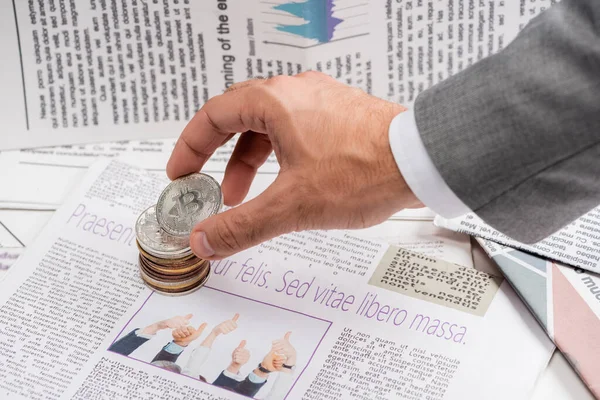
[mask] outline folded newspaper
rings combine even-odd
[[[474,214],[470,214],[449,220],[437,216],[435,220],[436,225],[476,236],[483,247],[498,265],[504,274],[527,304],[549,336],[564,354],[595,396],[600,398],[600,345],[597,340],[600,333],[600,274],[600,238],[598,226],[600,226],[600,207],[591,211],[549,237],[534,245],[525,245],[512,239],[490,227]]]
[[[600,276],[578,268],[571,268],[549,260],[486,240],[478,239],[483,248],[496,263],[513,286],[528,305],[548,334],[572,365],[596,398],[600,398],[600,345],[598,341],[600,335]]]
[[[600,206],[587,213],[547,238],[537,243],[530,245],[523,244],[505,235],[489,226],[476,215],[471,213],[454,219],[445,219],[439,216],[434,219],[435,224],[441,227],[490,240],[513,248],[520,249],[539,256],[596,273],[600,273]]]
[[[148,289],[139,277],[133,224],[138,213],[153,202],[165,184],[166,179],[116,161],[102,161],[94,166],[11,270],[0,291],[0,399],[93,399],[106,398],[237,399],[246,396],[259,399],[402,399],[527,398],[540,372],[544,369],[554,347],[512,289],[501,277],[437,260],[373,240],[357,238],[341,231],[291,233],[211,265],[212,275],[207,284],[194,293],[179,297],[161,296]]]

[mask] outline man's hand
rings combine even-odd
[[[233,352],[231,362],[227,370],[232,373],[236,374],[239,373],[240,368],[248,362],[250,358],[250,354],[249,350],[245,347],[246,345],[246,340],[242,340],[238,346]]]
[[[287,332],[284,336],[284,338],[275,340],[272,345],[272,350],[278,355],[282,355],[284,356],[281,362],[273,363],[276,370],[280,371],[284,369],[283,365],[284,363],[289,366],[295,366],[297,357],[296,351],[290,342],[290,337],[292,332]]]
[[[178,328],[173,330],[172,335],[174,343],[175,343],[185,348],[190,343],[196,339],[201,335],[207,324],[203,322],[197,329],[191,326],[186,326]]]
[[[167,166],[167,173],[171,179],[200,170],[211,155],[237,132],[242,132],[225,172],[222,187],[225,205],[234,206],[242,202],[258,169],[274,150],[281,169],[274,183],[256,198],[240,206],[206,219],[195,226],[190,239],[191,248],[197,256],[207,259],[220,259],[284,233],[310,229],[361,228],[382,222],[399,209],[421,206],[401,175],[391,152],[388,136],[389,124],[395,116],[405,110],[402,106],[373,97],[360,90],[344,85],[321,73],[306,72],[293,77],[281,76],[265,80],[252,80],[234,85],[225,93],[209,100],[190,121],[179,138]]]
[[[219,324],[213,328],[212,333],[216,336],[220,335],[221,334],[227,334],[237,329],[237,321],[239,317],[239,313],[236,313],[233,317],[232,319],[224,321]]]
[[[144,334],[153,335],[159,331],[165,329],[176,329],[188,325],[190,320],[193,316],[192,314],[188,314],[184,316],[175,316],[171,318],[165,320],[159,321],[144,328],[140,332]]]

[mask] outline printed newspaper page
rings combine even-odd
[[[528,245],[518,242],[487,225],[478,217],[474,214],[470,214],[457,218],[448,220],[441,217],[436,217],[435,222],[438,226],[490,240],[510,247],[527,251],[549,259],[559,261],[565,264],[581,268],[596,273],[600,272],[600,206],[579,218],[552,235],[541,241],[532,245]]]
[[[176,137],[195,111],[211,97],[223,92],[234,83],[258,76],[266,77],[312,70],[322,71],[345,83],[382,97],[408,104],[423,90],[507,45],[527,21],[550,6],[551,0],[443,2],[410,0],[345,3],[341,1],[307,0],[303,2],[243,0],[217,0],[205,2],[112,2],[93,0],[81,2],[19,2],[3,0],[1,48],[6,64],[0,80],[5,91],[0,108],[5,126],[14,133],[0,143],[0,148],[9,149],[116,140]]]
[[[347,7],[335,6],[335,2],[309,1],[304,3],[231,0],[160,2],[131,1],[123,2],[97,0],[36,2],[2,0],[4,12],[1,17],[3,34],[0,48],[5,55],[6,71],[0,78],[5,93],[1,115],[8,129],[19,134],[6,137],[0,145],[4,149],[142,138],[175,137],[198,108],[211,97],[221,93],[234,83],[255,77],[298,73],[308,69],[319,70],[351,85],[370,90],[371,66],[368,49],[370,27],[368,3]]]
[[[51,212],[30,211],[16,210],[0,210],[0,282],[5,279],[9,271],[24,251],[26,246],[30,245],[41,229],[51,217]]]
[[[212,275],[205,287],[184,297],[168,297],[151,292],[138,277],[134,222],[140,211],[153,203],[166,183],[166,179],[115,161],[93,165],[80,187],[75,190],[16,265],[0,292],[0,397],[71,399],[137,397],[234,399],[244,395],[259,399],[295,399],[352,398],[375,399],[415,398],[446,399],[479,398],[493,399],[526,398],[554,348],[508,284],[498,276],[433,259],[373,240],[357,238],[345,232],[316,231],[288,234],[222,261],[212,263]],[[274,345],[283,349],[289,368],[274,369]],[[174,338],[173,331],[185,325],[195,332],[190,342]],[[266,373],[257,367],[260,363],[273,373]]]
[[[569,361],[596,398],[600,397],[600,376],[598,372],[600,365],[600,347],[597,343],[597,338],[600,334],[600,276],[579,268],[573,268],[527,253],[486,240],[478,239],[485,250],[496,263],[521,297],[528,305],[550,337]]]
[[[403,104],[411,104],[419,93],[426,89],[482,59],[506,47],[516,36],[528,21],[554,4],[556,0],[532,0],[510,1],[499,0],[479,1],[472,0],[468,1],[456,0],[443,1],[425,0],[401,0],[393,1],[379,0],[372,10],[372,36],[378,38],[371,43],[373,55],[373,94]]]
[[[358,2],[314,0],[299,1],[217,0],[205,2],[110,2],[91,0],[80,2],[17,2],[5,1],[5,12],[1,17],[3,34],[0,46],[5,56],[3,73],[0,80],[6,94],[0,101],[0,114],[11,135],[0,143],[0,148],[36,148],[14,153],[0,153],[0,168],[9,169],[14,173],[0,176],[0,186],[14,189],[0,192],[0,208],[56,209],[72,181],[76,183],[83,173],[77,173],[101,156],[119,157],[134,165],[157,171],[163,171],[176,137],[192,115],[209,97],[219,94],[233,83],[251,78],[318,70],[375,95],[408,104],[424,89],[505,46],[530,19],[550,6],[550,0],[444,2],[407,0]],[[233,140],[216,152],[206,167],[206,171],[223,171],[235,144]],[[26,184],[31,176],[45,176],[49,170],[58,182],[39,191]],[[396,219],[430,220],[435,216],[429,209],[403,211],[394,215]],[[275,158],[271,156],[259,173],[273,174],[278,168]],[[129,138],[144,138],[140,141],[106,143]],[[70,144],[64,147],[38,148],[57,144]],[[106,142],[87,145],[72,145],[86,142]],[[152,140],[159,137],[173,137],[166,140]]]
[[[54,210],[58,208],[73,188],[85,174],[87,168],[100,158],[105,157],[117,158],[131,164],[148,170],[159,175],[166,175],[165,168],[176,140],[139,141],[104,143],[21,150],[0,153],[0,170],[12,172],[0,175],[0,186],[8,189],[0,191],[0,209],[23,210]],[[262,167],[258,169],[256,180],[246,200],[258,195],[276,179],[279,166],[273,154]],[[235,137],[224,146],[218,149],[205,165],[203,171],[212,175],[221,180],[235,142]],[[435,215],[429,208],[403,210],[394,214],[391,218],[399,220],[423,220],[432,221]]]
[[[389,220],[372,227],[350,231],[354,235],[384,242],[427,255],[431,257],[467,267],[473,267],[474,263],[471,244],[471,239],[468,235],[437,227],[430,221],[403,221]]]

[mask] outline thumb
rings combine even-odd
[[[289,332],[288,332],[284,335],[284,339],[289,341],[289,339],[292,333],[290,330]]]
[[[196,330],[197,334],[201,334],[206,327],[207,325],[207,323],[205,322],[201,324]]]
[[[279,179],[272,184],[262,194],[246,203],[222,213],[213,216],[197,224],[192,231],[190,239],[190,246],[195,255],[202,259],[215,260],[224,258],[294,229],[294,225],[290,217],[291,212],[285,212],[291,203],[282,201],[285,196],[284,186]]]
[[[239,318],[239,313],[237,313],[233,316],[232,320],[233,322],[237,322],[237,321]]]
[[[185,319],[189,321],[193,316],[194,315],[190,313],[190,314],[185,315],[184,318]]]
[[[238,349],[241,349],[245,347],[246,345],[246,340],[242,340],[238,346]]]

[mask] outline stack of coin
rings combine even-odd
[[[189,236],[194,224],[219,212],[223,206],[220,186],[213,178],[205,174],[191,174],[171,182],[159,197],[157,204],[146,209],[138,218],[136,225],[136,235],[139,252],[139,268],[142,279],[152,290],[171,295],[189,293],[203,286],[210,274],[210,263],[195,256],[189,246]]]

